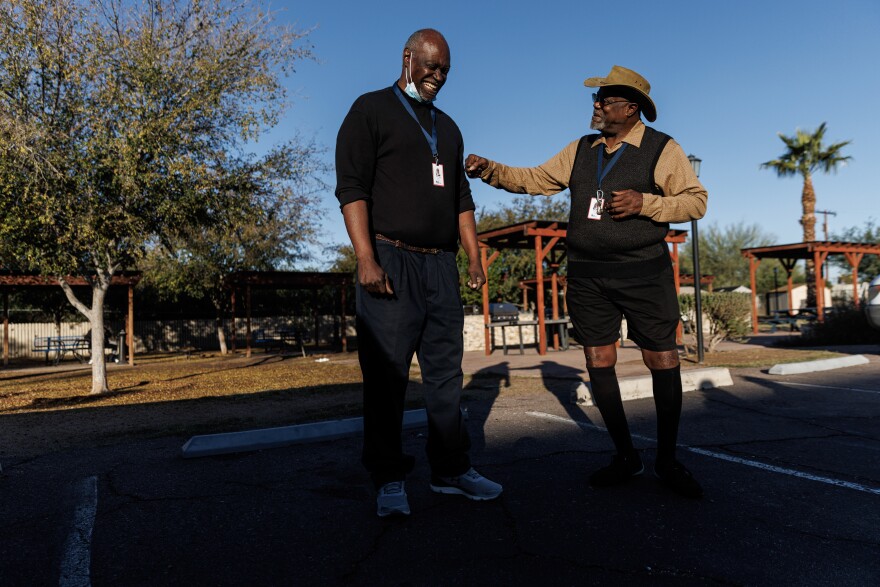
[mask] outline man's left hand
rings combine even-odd
[[[476,290],[482,287],[486,282],[486,278],[482,266],[478,263],[469,265],[468,274],[468,279],[467,284],[471,289]]]
[[[632,216],[636,216],[641,214],[643,202],[643,196],[640,192],[630,189],[626,190],[616,191],[612,191],[612,198],[606,202],[606,210],[612,219],[619,220]]]

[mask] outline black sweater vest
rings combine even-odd
[[[589,204],[599,188],[597,184],[597,171],[598,157],[603,156],[605,149],[602,143],[595,148],[590,147],[600,135],[588,135],[580,140],[569,184],[571,195],[571,207],[567,235],[568,277],[632,277],[653,274],[669,266],[671,262],[665,240],[669,227],[668,223],[659,223],[643,216],[634,216],[615,221],[604,211],[600,220],[588,219]],[[606,201],[612,199],[612,191],[630,189],[643,193],[663,194],[654,181],[654,170],[660,155],[670,137],[646,126],[640,147],[629,144],[614,166],[603,179],[601,185]]]

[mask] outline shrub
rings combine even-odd
[[[743,293],[725,292],[721,293],[704,293],[701,298],[704,319],[708,322],[708,332],[704,338],[704,350],[711,352],[723,340],[742,340],[748,335],[750,328],[750,300],[748,295]],[[693,325],[696,315],[694,294],[681,294],[679,298],[681,312]],[[687,343],[685,347],[686,352],[690,352]]]

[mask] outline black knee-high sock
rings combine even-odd
[[[620,390],[614,366],[600,368],[588,367],[591,389],[594,401],[602,416],[607,429],[619,455],[627,456],[633,452],[633,446],[621,398]]]
[[[682,403],[682,386],[679,366],[670,369],[652,370],[653,392],[657,416],[657,463],[664,465],[670,464],[674,461]]]

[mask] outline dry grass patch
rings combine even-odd
[[[317,363],[315,357],[299,358],[270,355],[258,355],[251,358],[212,356],[190,359],[168,356],[142,357],[134,367],[112,365],[108,369],[108,379],[112,392],[100,395],[89,395],[91,373],[88,368],[62,371],[56,369],[0,371],[0,457],[22,457],[75,447],[104,445],[130,439],[210,433],[283,425],[357,415],[361,410],[361,374],[355,358],[348,356]]]
[[[297,358],[274,355],[259,355],[252,358],[209,356],[195,359],[166,356],[143,357],[135,367],[109,365],[108,370],[109,394],[89,395],[91,371],[86,367],[74,371],[0,372],[0,414],[49,410],[143,404],[206,398],[239,397],[272,392],[305,395],[359,384],[361,376],[357,362],[346,358],[339,361],[316,362],[315,358]]]

